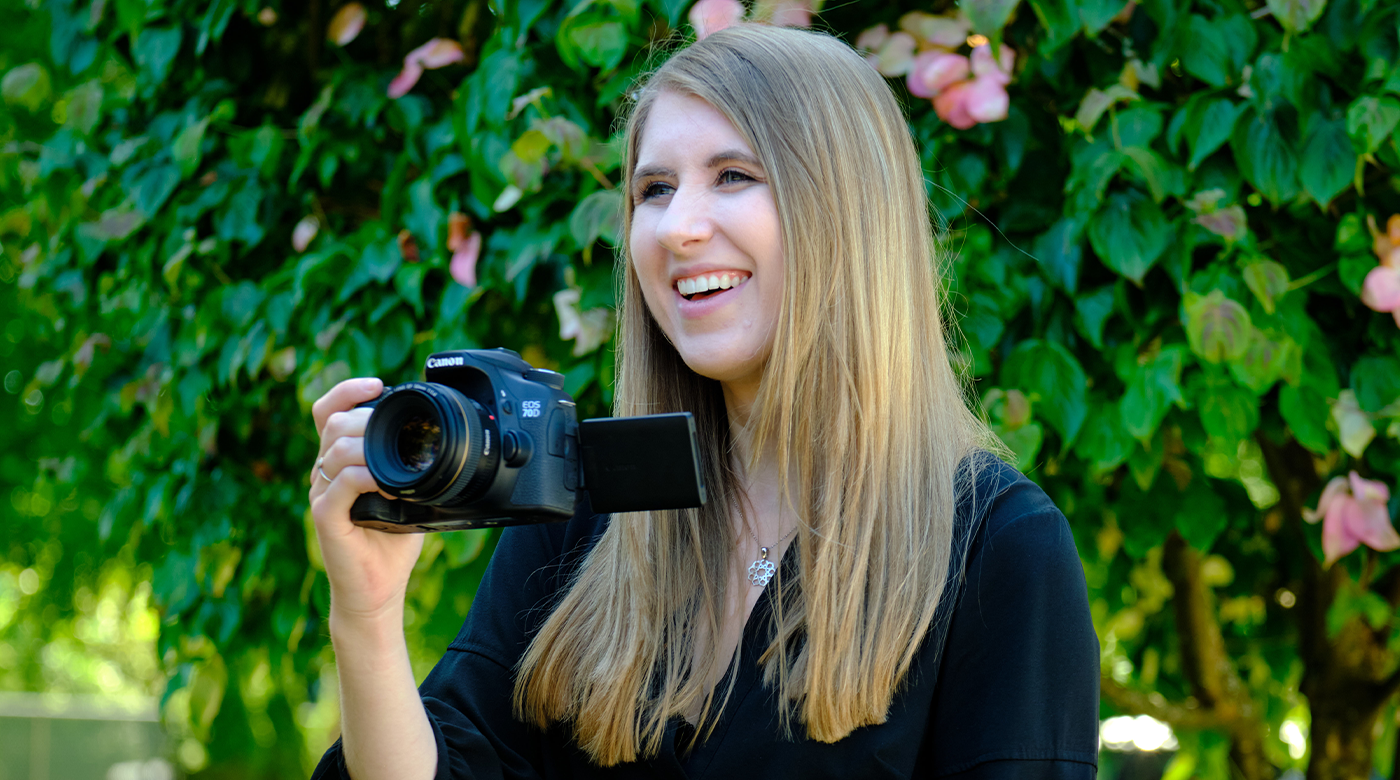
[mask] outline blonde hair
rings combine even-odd
[[[765,684],[778,690],[784,728],[797,716],[812,739],[833,743],[863,725],[882,723],[943,598],[953,548],[955,493],[975,476],[958,466],[977,448],[994,445],[990,433],[966,405],[963,384],[950,365],[923,172],[902,111],[884,80],[847,45],[822,33],[745,25],[717,32],[677,53],[648,80],[627,122],[623,236],[632,224],[631,177],[649,110],[659,94],[668,91],[699,97],[726,115],[765,166],[780,218],[786,274],[778,328],[749,422],[754,452],[777,452],[781,485],[791,485],[800,528],[791,546],[801,576],[774,581],[773,641],[761,656]],[[738,471],[730,456],[731,434],[719,384],[690,370],[665,338],[643,301],[636,271],[625,263],[615,410],[618,416],[689,410],[696,417],[710,499],[701,509],[615,515],[521,660],[514,696],[518,717],[542,727],[564,722],[596,764],[607,766],[656,754],[671,716],[699,710],[698,735],[708,735],[729,694],[708,687],[716,649],[695,636],[718,637],[735,530],[729,513],[739,494]]]

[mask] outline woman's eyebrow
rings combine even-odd
[[[757,168],[763,167],[759,160],[747,151],[740,149],[731,149],[719,152],[711,156],[706,163],[706,168],[717,168],[728,162],[739,162]],[[677,173],[673,169],[656,165],[648,165],[634,170],[633,178],[638,180],[653,177],[675,177]]]

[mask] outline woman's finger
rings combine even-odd
[[[358,404],[378,397],[383,389],[383,383],[379,378],[350,378],[339,383],[313,404],[312,412],[318,435],[322,435],[328,419],[335,413],[352,409]]]
[[[324,459],[329,449],[339,440],[345,438],[358,438],[363,436],[370,416],[373,410],[366,408],[353,408],[349,410],[335,412],[330,415],[323,424],[320,443],[317,457],[319,462]]]
[[[356,527],[349,519],[349,511],[355,500],[363,493],[377,492],[378,486],[366,466],[352,464],[341,469],[328,484],[324,483],[318,495],[314,495],[311,501],[314,521],[321,532],[343,535],[353,532]],[[313,495],[317,489],[313,486]]]

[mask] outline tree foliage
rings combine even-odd
[[[619,143],[614,133],[634,81],[687,33],[685,0],[477,0],[265,5],[247,0],[52,0],[34,8],[0,6],[0,312],[4,383],[0,471],[10,508],[0,547],[0,677],[8,687],[58,685],[40,650],[94,609],[93,594],[140,606],[148,591],[159,613],[157,656],[165,716],[186,766],[210,776],[296,776],[334,730],[324,577],[306,520],[306,482],[315,452],[308,405],[336,381],[357,374],[406,381],[435,349],[504,345],[561,372],[587,412],[604,413],[610,400]],[[1399,211],[1400,14],[1376,0],[1037,0],[970,3],[967,22],[946,1],[831,4],[814,23],[852,42],[875,27],[873,60],[904,99],[930,182],[961,331],[957,360],[976,380],[994,426],[1072,520],[1103,648],[1105,712],[1150,713],[1176,726],[1182,747],[1169,774],[1262,778],[1305,763],[1312,778],[1363,776],[1390,760],[1400,668],[1400,554],[1363,547],[1326,567],[1323,529],[1304,520],[1330,478],[1356,473],[1396,489],[1400,458],[1400,321],[1379,310],[1381,269],[1395,269],[1387,218]],[[410,593],[409,632],[421,673],[456,632],[493,543],[487,532],[432,535]],[[950,23],[1015,52],[1003,120],[994,88],[965,112],[910,94],[903,75]],[[1311,729],[1306,756],[1279,736]]]

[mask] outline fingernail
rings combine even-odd
[[[379,391],[381,384],[381,380],[374,378],[363,379],[361,383],[362,387],[365,391]]]

